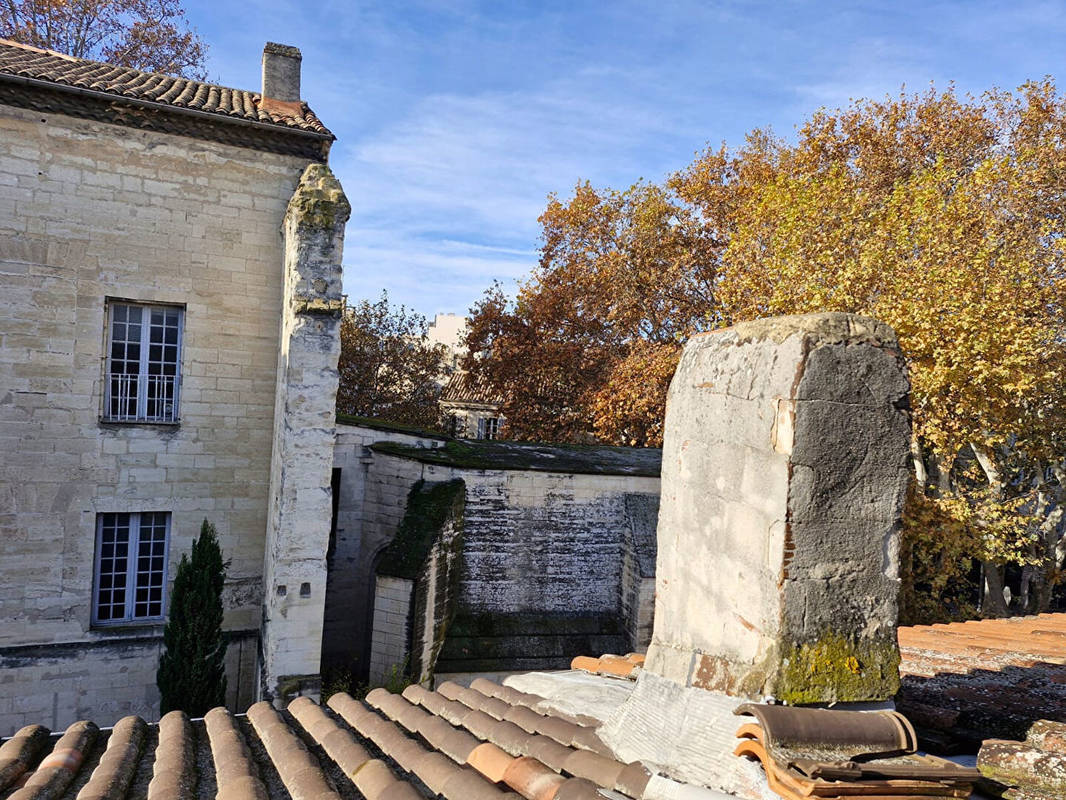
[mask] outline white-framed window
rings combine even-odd
[[[500,418],[496,417],[478,417],[477,439],[497,439],[500,423]]]
[[[179,401],[181,345],[184,312],[182,308],[175,306],[133,304],[113,301],[108,304],[107,373],[103,419],[110,422],[138,422],[177,423]]]
[[[99,625],[162,620],[165,614],[165,594],[171,514],[167,512],[142,512],[138,513],[102,513],[97,515],[96,552],[95,557],[92,622]]]

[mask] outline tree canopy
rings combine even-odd
[[[569,200],[551,197],[542,218],[541,260],[512,303],[495,288],[472,310],[469,350],[490,355],[467,360],[503,397],[511,437],[577,439],[591,435],[619,445],[659,445],[666,390],[682,344],[695,332],[758,317],[818,311],[848,311],[877,317],[893,325],[910,364],[920,497],[929,499],[923,532],[935,527],[958,532],[956,570],[965,570],[969,557],[983,563],[995,607],[1005,567],[1030,568],[1042,599],[1023,602],[1045,604],[1062,555],[1060,496],[1061,430],[1066,422],[1066,283],[1063,279],[1066,215],[1066,103],[1049,80],[975,98],[936,88],[814,113],[790,143],[765,131],[752,132],[742,147],[709,149],[660,184],[641,182],[623,191],[600,190],[580,182]],[[930,541],[917,560],[930,565]]]
[[[141,70],[201,79],[205,78],[206,43],[189,26],[180,0],[0,0],[0,37],[82,58],[94,59]]]
[[[346,310],[341,323],[340,381],[337,404],[338,412],[363,417],[371,417],[401,423],[435,427],[439,416],[437,403],[446,369],[447,349],[444,345],[434,344],[427,339],[428,325],[424,317],[402,306],[394,307],[389,302],[387,293],[383,292],[377,302],[363,300]]]

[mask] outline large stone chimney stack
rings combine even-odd
[[[302,55],[299,49],[291,46],[268,42],[264,48],[262,59],[262,98],[290,103],[301,101],[300,87]]]
[[[774,798],[759,767],[731,755],[739,722],[732,712],[746,699],[772,698],[792,704],[888,702],[899,686],[897,637],[898,549],[903,500],[909,476],[909,385],[896,336],[887,324],[844,312],[757,320],[692,338],[686,345],[670,388],[666,413],[658,539],[654,630],[645,665],[628,700],[597,731],[621,762],[638,761],[673,778],[710,787],[750,800]]]

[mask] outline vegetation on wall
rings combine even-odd
[[[226,569],[214,526],[204,519],[199,537],[192,544],[191,559],[184,553],[179,564],[171,595],[169,616],[163,634],[165,648],[157,673],[157,684],[161,692],[160,711],[161,715],[178,708],[192,717],[202,717],[209,709],[225,704],[226,680],[224,663],[226,646],[222,631],[223,609],[221,597]]]
[[[178,0],[8,0],[0,4],[0,37],[77,57],[107,62],[130,68],[203,80],[206,76],[207,46],[196,32],[189,27],[182,3]]]
[[[461,520],[465,503],[465,483],[461,478],[444,482],[427,482],[419,479],[409,491],[405,513],[392,542],[382,551],[376,570],[377,574],[416,580],[436,538],[448,519]]]
[[[376,303],[364,300],[347,309],[342,318],[337,411],[341,414],[425,427],[435,424],[439,416],[437,404],[446,367],[447,347],[431,343],[427,338],[428,324],[424,317],[401,306],[395,307],[390,304],[385,291]]]
[[[620,192],[580,183],[570,199],[551,198],[542,217],[543,245],[539,264],[511,302],[496,286],[472,310],[467,364],[503,397],[509,436],[524,439],[584,441],[590,434],[615,445],[659,445],[666,390],[684,341],[697,332],[759,317],[820,311],[854,312],[879,318],[894,326],[907,359],[912,383],[915,483],[905,533],[906,592],[904,608],[912,621],[981,611],[995,615],[1043,610],[1049,607],[1065,556],[1063,508],[1066,501],[1066,452],[1058,434],[1066,422],[1066,296],[1066,102],[1049,80],[973,98],[950,89],[858,102],[838,111],[819,110],[800,128],[795,143],[755,130],[740,149],[712,148],[660,184],[641,182]]]

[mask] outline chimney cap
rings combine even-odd
[[[298,59],[302,59],[301,51],[296,47],[273,42],[267,42],[264,47],[264,54],[278,55]]]

